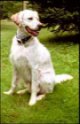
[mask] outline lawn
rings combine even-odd
[[[11,43],[11,40],[14,35],[16,32],[16,27],[12,22],[4,20],[5,21],[1,21],[1,67],[1,123],[17,123],[15,124],[24,123],[54,123],[54,124],[58,123],[64,124],[68,124],[72,123],[77,124],[79,123],[78,119],[79,119],[78,115],[79,107],[79,102],[78,98],[79,88],[78,79],[79,81],[78,68],[78,58],[79,44],[74,41],[68,38],[67,40],[61,39],[63,40],[55,40],[54,38],[55,34],[53,34],[46,29],[41,30],[39,37],[40,41],[48,48],[51,54],[52,60],[56,73],[68,73],[72,75],[73,75],[74,79],[70,81],[66,81],[66,82],[55,86],[53,93],[49,94],[42,100],[38,102],[37,103],[36,105],[31,107],[29,106],[28,105],[30,94],[27,93],[23,95],[19,95],[15,94],[11,96],[4,95],[3,92],[4,91],[9,90],[12,77],[12,66],[9,61],[9,55]],[[20,84],[19,89],[21,86]]]

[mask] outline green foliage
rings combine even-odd
[[[80,27],[79,8],[79,2],[78,0],[74,0],[73,2],[69,0],[41,0],[43,1],[39,0],[35,0],[33,1],[29,0],[29,2],[33,5],[31,6],[35,9],[36,8],[40,14],[41,19],[45,24],[46,22],[46,26],[49,28],[52,28],[53,26],[53,30],[51,31],[54,31],[54,25],[55,27],[58,23],[59,27],[56,31],[65,30],[74,30],[78,31],[80,30],[79,26]]]
[[[22,10],[22,2],[14,1],[0,1],[0,18],[2,19],[9,18],[12,13],[15,13],[21,10]]]

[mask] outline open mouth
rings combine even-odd
[[[37,36],[39,34],[39,30],[33,30],[26,26],[25,28],[27,32],[34,36]]]

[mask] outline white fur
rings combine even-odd
[[[62,81],[68,80],[72,79],[72,76],[68,75],[62,75],[56,76],[55,73],[54,69],[52,65],[50,54],[48,50],[45,46],[40,43],[37,37],[32,36],[30,40],[24,44],[20,45],[17,41],[17,40],[16,36],[14,36],[11,49],[10,58],[12,65],[13,63],[14,70],[12,83],[11,88],[9,91],[3,93],[7,94],[11,94],[15,91],[19,78],[22,78],[25,82],[27,86],[27,84],[29,85],[28,89],[30,93],[31,91],[31,97],[29,103],[29,105],[33,105],[35,104],[37,100],[39,100],[43,98],[45,94],[53,91],[54,84],[58,82],[59,83]],[[37,25],[40,24],[39,19],[37,12],[30,10],[25,10],[19,13],[18,14],[19,27],[17,32],[17,36],[18,38],[22,38],[29,35],[32,35],[27,32],[26,32],[24,27],[27,26],[31,28],[32,29],[37,29]],[[18,92],[20,91],[16,92],[19,94],[22,93],[22,94],[27,90],[21,90],[23,91]],[[33,19],[32,21],[28,20],[29,17],[33,17]],[[37,95],[39,92],[44,94],[38,96]]]
[[[73,79],[74,78],[70,75],[66,74],[62,74],[60,75],[56,75],[55,77],[55,81],[56,83],[60,83],[64,81]]]

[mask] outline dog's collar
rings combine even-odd
[[[17,41],[19,44],[24,44],[29,41],[29,40],[31,37],[32,36],[28,36],[22,39],[18,39],[16,35]]]

